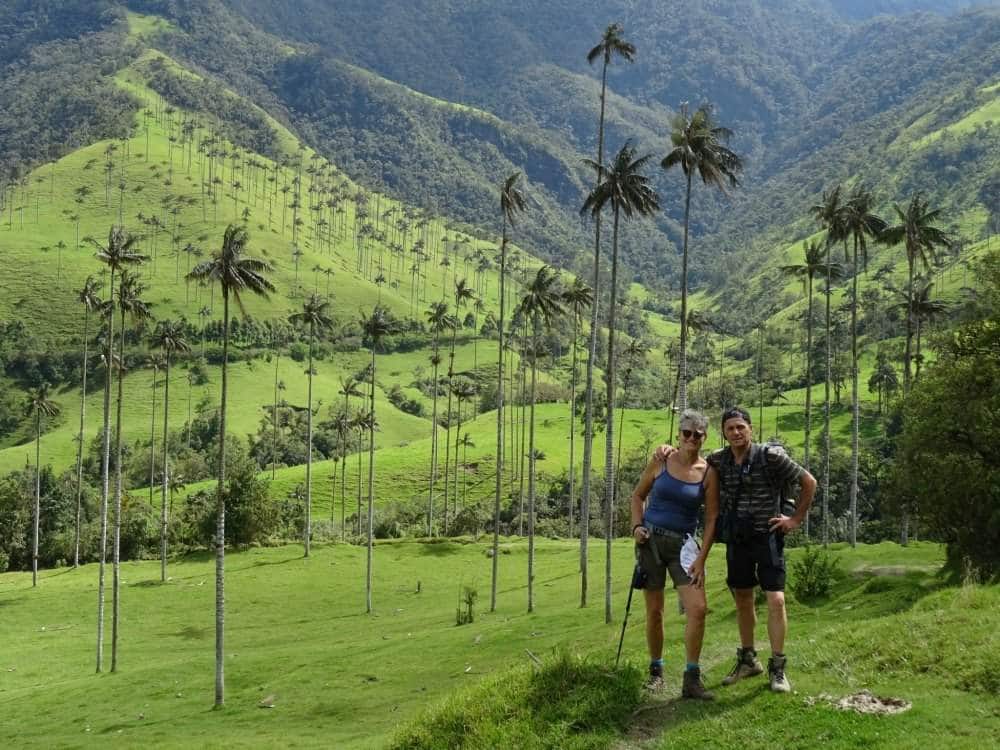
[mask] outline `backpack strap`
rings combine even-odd
[[[719,512],[727,511],[729,505],[726,501],[725,493],[721,493],[721,482],[723,474],[722,469],[723,465],[729,467],[734,465],[734,460],[730,447],[725,447],[712,452],[706,459],[708,466],[715,467],[719,475],[720,487],[720,503]],[[736,503],[733,502],[734,508]],[[704,483],[704,476],[702,480]]]
[[[783,501],[781,484],[777,481],[769,465],[769,446],[766,444],[755,446],[757,449],[757,454],[762,473],[770,486],[772,498],[774,502],[774,515],[777,516],[781,514],[781,506]]]

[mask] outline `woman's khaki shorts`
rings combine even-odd
[[[636,551],[639,564],[646,577],[646,589],[653,590],[661,590],[665,588],[667,571],[669,572],[674,588],[690,584],[691,580],[680,563],[680,551],[684,541],[680,536],[652,534],[644,544],[636,544]]]

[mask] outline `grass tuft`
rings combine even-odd
[[[560,651],[535,672],[526,666],[512,669],[450,698],[403,728],[391,742],[389,747],[404,750],[446,747],[455,748],[504,747],[533,748],[604,748],[617,738],[641,700],[641,675],[635,666],[609,667],[587,658]]]

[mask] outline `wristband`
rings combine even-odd
[[[645,528],[643,523],[638,523],[640,524],[635,524],[632,529],[633,536],[637,528]]]

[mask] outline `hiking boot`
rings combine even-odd
[[[647,691],[654,692],[658,692],[664,688],[665,683],[663,677],[663,672],[662,667],[651,667],[649,676],[644,686]]]
[[[755,676],[763,673],[763,666],[757,658],[755,649],[751,648],[738,648],[736,664],[731,671],[722,681],[722,685],[731,685],[743,678]]]
[[[682,698],[702,700],[709,701],[714,700],[715,696],[705,688],[701,678],[701,673],[699,668],[685,670],[683,677]]]
[[[769,659],[768,666],[768,671],[770,683],[770,688],[773,692],[786,693],[791,691],[791,686],[785,674],[786,660],[786,656],[773,656]]]

